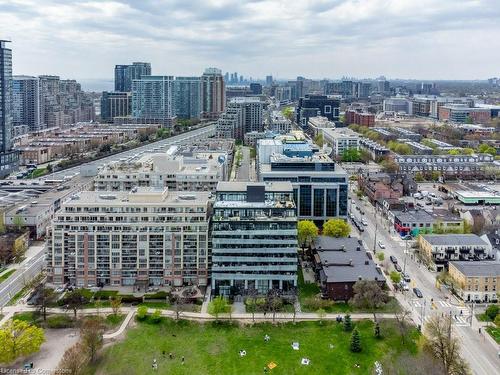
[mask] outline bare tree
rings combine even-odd
[[[254,288],[249,288],[247,292],[247,297],[245,301],[246,308],[248,311],[252,313],[252,321],[255,322],[255,313],[257,309],[257,299],[258,291]]]
[[[276,314],[280,309],[282,307],[283,303],[282,299],[279,294],[279,291],[275,289],[271,289],[268,293],[266,299],[266,309],[273,314],[273,323],[275,322],[275,318]]]
[[[425,351],[421,351],[416,355],[405,352],[401,354],[389,352],[381,362],[383,373],[383,375],[400,375],[403,373],[406,375],[447,375],[441,363],[434,358],[431,354]]]
[[[359,280],[354,284],[353,289],[354,295],[350,302],[355,306],[359,308],[364,308],[372,312],[374,317],[374,320],[377,321],[376,314],[376,309],[377,309],[383,306],[388,302],[389,298],[388,294],[379,286],[377,282],[373,281],[363,280]]]
[[[465,375],[470,373],[467,363],[461,358],[460,347],[460,343],[457,337],[452,334],[452,320],[451,316],[445,316],[433,315],[425,326],[426,339],[423,347],[436,358],[442,365],[446,374],[451,375]]]
[[[88,363],[89,359],[88,353],[83,346],[82,343],[78,342],[73,346],[66,350],[60,362],[58,367],[61,372],[62,373],[70,375],[83,375],[86,371],[86,367]]]
[[[83,346],[87,351],[91,362],[95,362],[97,351],[102,347],[103,343],[103,336],[104,328],[102,322],[100,318],[89,318],[84,320],[81,326],[80,330],[81,342]]]
[[[47,315],[47,307],[53,304],[56,300],[56,296],[53,290],[48,288],[44,288],[43,284],[40,284],[37,288],[36,294],[37,296],[36,304],[38,311],[42,314],[44,321],[46,321]]]
[[[402,341],[403,345],[405,343],[405,339],[407,335],[411,328],[410,322],[409,321],[411,314],[412,313],[408,310],[404,309],[402,311],[398,312],[395,313],[395,317]]]
[[[113,315],[117,316],[120,312],[120,309],[122,305],[122,297],[120,296],[114,296],[114,297],[110,299],[110,302],[113,313]]]
[[[172,298],[172,305],[175,316],[175,320],[179,320],[182,313],[182,309],[185,303],[185,301],[183,297],[179,295],[173,295]]]

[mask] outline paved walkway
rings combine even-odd
[[[103,337],[105,339],[113,339],[119,336],[124,332],[130,321],[135,314],[136,310],[131,308],[118,330],[112,333],[108,334],[104,334]]]

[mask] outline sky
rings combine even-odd
[[[249,77],[262,78],[269,74],[279,78],[293,78],[299,75],[311,78],[339,78],[346,76],[360,78],[375,78],[381,75],[392,78],[439,79],[484,79],[500,75],[500,0],[220,0],[116,0],[110,1],[60,0],[0,0],[0,39],[12,40],[14,74],[53,74],[76,79],[113,79],[114,65],[142,61],[152,62],[153,75],[200,75],[206,67],[212,66]]]

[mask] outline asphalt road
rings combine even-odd
[[[435,285],[435,274],[428,271],[426,267],[417,263],[410,250],[405,257],[405,244],[394,232],[392,237],[388,231],[389,223],[378,215],[375,217],[373,206],[367,202],[361,202],[351,193],[352,200],[355,204],[361,207],[368,225],[360,236],[369,249],[373,251],[376,231],[376,242],[380,241],[385,245],[385,249],[381,249],[377,243],[375,245],[377,252],[382,251],[387,259],[392,255],[396,257],[402,268],[404,267],[411,278],[410,291],[404,292],[404,296],[398,293],[400,301],[411,310],[415,322],[422,325],[434,314],[451,314],[453,319],[453,333],[459,337],[462,343],[462,355],[468,362],[473,372],[478,375],[493,374],[500,374],[500,360],[498,356],[498,346],[496,347],[486,340],[484,336],[478,333],[478,323],[470,314],[469,309],[461,305],[445,288],[437,289]],[[414,286],[420,288],[424,298],[417,298],[412,290]],[[358,210],[352,210],[356,215],[361,216]],[[353,227],[353,231],[357,232],[357,228]]]
[[[40,273],[44,267],[45,250],[45,246],[40,246],[39,251],[30,258],[22,262],[16,271],[6,280],[0,284],[0,307],[4,307],[26,284]]]
[[[250,179],[249,172],[250,174],[250,151],[249,147],[242,146],[241,150],[243,157],[241,162],[241,166],[237,169],[236,181],[249,181]]]

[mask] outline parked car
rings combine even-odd
[[[402,276],[404,281],[407,282],[411,282],[411,278],[410,277],[407,273],[403,273]]]
[[[368,226],[368,223],[366,219],[364,217],[361,221],[364,226]]]
[[[390,261],[394,264],[397,264],[398,263],[397,258],[391,255],[390,257]]]
[[[378,245],[381,249],[385,249],[386,246],[380,241],[378,241]]]
[[[395,262],[394,267],[398,272],[402,272],[402,270],[401,266],[397,263],[396,264]]]
[[[413,288],[413,291],[415,295],[419,298],[423,298],[423,295],[421,291],[417,288]]]

